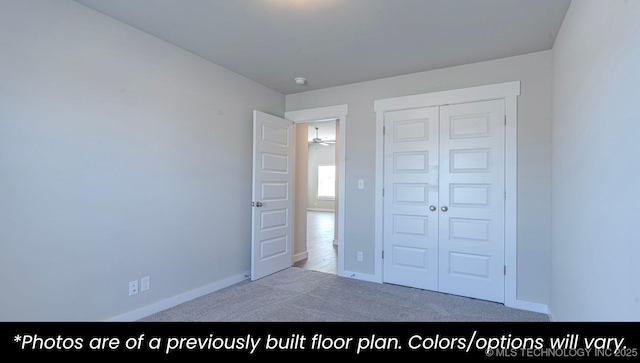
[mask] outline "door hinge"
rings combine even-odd
[[[507,198],[507,194],[505,189],[504,194],[504,200],[508,199]]]
[[[382,187],[382,195],[384,198],[385,191],[384,187],[383,189]]]
[[[382,259],[384,259],[384,249],[382,252]]]
[[[506,265],[504,265],[504,274],[506,277],[506,269],[507,271]]]
[[[383,135],[387,134],[386,133],[386,127],[383,126]]]
[[[504,123],[506,126],[507,122],[507,118],[505,114],[504,119]]]

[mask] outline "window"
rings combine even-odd
[[[335,165],[318,165],[318,199],[335,199]]]

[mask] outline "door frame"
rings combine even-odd
[[[337,226],[338,232],[338,238],[337,242],[338,250],[338,276],[344,276],[344,237],[345,233],[344,229],[345,223],[345,189],[346,185],[345,178],[346,124],[347,120],[348,108],[347,104],[292,111],[287,111],[284,118],[295,123],[311,123],[325,120],[334,119],[338,120],[338,136],[337,140],[338,146],[338,196],[336,210],[338,222]],[[295,208],[295,199],[294,201],[294,210]]]
[[[384,157],[383,138],[384,112],[418,108],[501,99],[505,100],[505,191],[506,195],[505,206],[505,294],[504,305],[510,307],[532,309],[526,302],[517,300],[517,98],[520,94],[520,81],[510,82],[414,95],[376,100],[374,104],[374,110],[376,114],[376,164],[375,183],[376,187],[375,198],[375,253],[377,257],[375,263],[375,280],[383,284],[383,213]]]

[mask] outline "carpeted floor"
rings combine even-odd
[[[144,318],[139,322],[350,322],[548,322],[550,318],[545,314],[505,307],[501,304],[457,296],[389,284],[381,284],[351,279],[331,274],[292,267],[253,282],[248,280]]]

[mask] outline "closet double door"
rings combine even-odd
[[[384,112],[384,143],[383,250],[383,282],[504,303],[505,185],[505,102],[501,99],[497,100]]]

